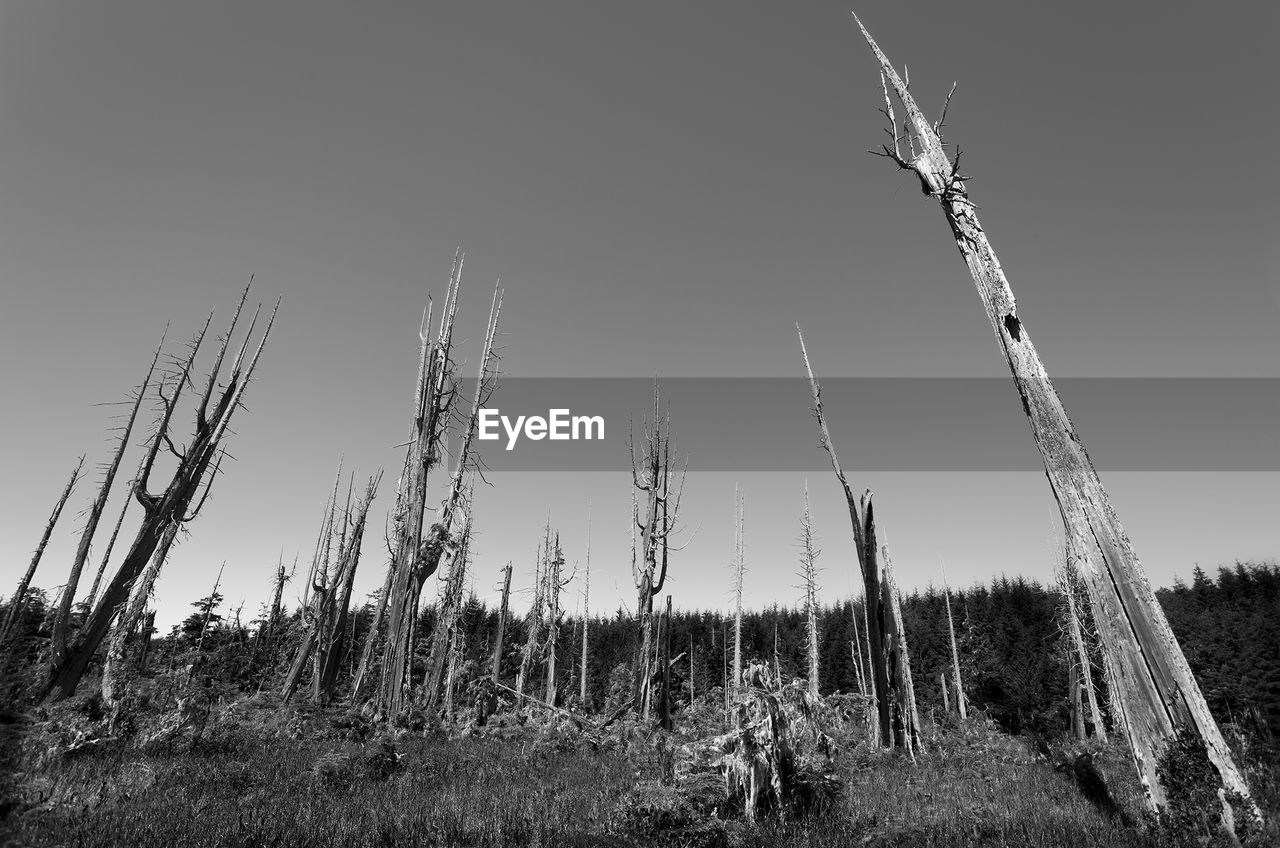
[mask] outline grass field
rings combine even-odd
[[[0,826],[3,844],[25,846],[340,846],[451,845],[479,846],[630,845],[851,846],[1151,846],[1208,844],[1204,832],[1174,835],[1141,825],[1140,794],[1120,749],[1098,749],[1095,756],[1117,808],[1111,811],[1086,797],[1071,774],[1036,756],[1027,740],[1004,736],[979,723],[932,733],[914,763],[905,754],[873,753],[858,745],[837,757],[842,784],[837,798],[803,815],[771,816],[755,824],[710,812],[697,793],[720,792],[713,782],[694,792],[676,784],[669,759],[654,751],[679,751],[680,737],[654,740],[632,726],[594,745],[563,728],[511,727],[459,738],[414,734],[357,740],[328,734],[274,732],[268,724],[247,722],[140,748],[109,743],[88,746],[71,753],[41,758],[39,731],[9,716],[5,758],[23,769],[7,773],[7,815]]]

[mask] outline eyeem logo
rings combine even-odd
[[[602,440],[604,436],[604,420],[602,416],[574,416],[568,408],[548,409],[548,417],[536,416],[517,416],[514,421],[507,416],[501,414],[499,409],[481,408],[479,415],[478,438],[482,440],[498,440],[503,437],[498,425],[505,431],[507,439],[506,450],[511,451],[522,434],[526,438],[537,441],[546,438],[553,440]]]

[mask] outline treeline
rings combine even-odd
[[[1062,732],[1068,725],[1068,661],[1059,590],[1022,577],[1004,577],[951,594],[967,700],[1009,731]],[[1280,733],[1280,566],[1239,564],[1219,569],[1216,580],[1197,568],[1190,586],[1180,581],[1156,592],[1217,719],[1266,736]],[[189,616],[165,635],[142,633],[133,650],[142,675],[187,668],[206,685],[246,691],[275,689],[286,671],[304,629],[300,612],[283,616],[269,629],[265,610],[255,619],[225,608],[220,593],[196,601]],[[724,612],[675,610],[670,621],[675,702],[721,697],[732,660],[732,617]],[[612,710],[629,698],[638,637],[633,617],[621,608],[611,615],[590,618],[586,709],[596,711]],[[951,666],[942,592],[931,589],[902,599],[920,714],[944,713],[940,678]],[[805,617],[799,608],[776,606],[743,614],[744,660],[764,663],[788,680],[805,677],[807,667]],[[855,622],[862,632],[861,605],[847,602],[822,609],[819,619],[821,693],[859,691],[854,658]],[[462,653],[459,680],[474,680],[489,673],[499,613],[472,596],[461,606],[458,623]],[[44,592],[33,589],[8,647],[5,679],[17,684],[16,669],[39,667],[39,654],[47,649],[50,605]],[[557,697],[562,704],[580,707],[582,620],[566,616],[559,623]],[[373,614],[368,602],[351,617],[346,653],[341,660],[339,695],[348,687]],[[500,679],[513,686],[526,636],[526,622],[516,616],[506,625]],[[428,604],[418,625],[424,633],[434,625],[435,608]],[[420,681],[428,658],[421,652],[415,659],[415,678]],[[1105,677],[1095,668],[1095,679],[1105,695]]]

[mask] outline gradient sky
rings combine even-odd
[[[107,458],[112,408],[140,378],[166,320],[181,339],[215,306],[224,321],[251,272],[259,298],[284,297],[280,318],[230,445],[236,458],[158,584],[161,624],[174,622],[227,561],[224,594],[250,611],[265,597],[277,553],[308,555],[338,457],[364,474],[398,468],[415,368],[417,320],[429,292],[442,293],[455,245],[468,251],[459,333],[474,360],[494,279],[507,289],[502,323],[505,372],[518,377],[776,377],[802,374],[793,324],[801,322],[820,376],[1003,376],[1007,369],[941,214],[912,178],[864,152],[883,138],[877,70],[844,3],[78,3],[10,0],[0,6],[0,375],[6,401],[0,462],[0,593],[17,582],[74,457]],[[1053,376],[1280,377],[1280,247],[1274,166],[1277,9],[1273,4],[1086,3],[868,3],[857,10],[894,62],[909,65],[914,94],[934,114],[953,80],[960,82],[947,119],[983,221],[1019,299],[1019,312]],[[1055,511],[1042,473],[859,473],[857,421],[831,421],[855,486],[872,486],[903,585],[935,581],[940,554],[957,584],[1005,572],[1047,577]],[[1104,473],[1104,481],[1154,583],[1239,559],[1276,558],[1277,473]],[[508,558],[527,574],[545,517],[562,528],[570,560],[582,559],[588,499],[594,512],[593,609],[629,604],[626,474],[497,473],[479,496],[476,590],[486,596]],[[692,474],[684,516],[693,539],[672,565],[677,606],[724,605],[735,481],[747,490],[748,604],[794,603],[796,540],[804,473]],[[831,474],[809,474],[828,599],[849,592],[850,535],[842,498]],[[78,490],[36,580],[48,588],[65,578],[90,485]],[[358,587],[378,585],[386,555],[371,538]],[[394,489],[389,479],[374,507],[379,525]],[[1008,415],[1022,414],[1010,387]]]

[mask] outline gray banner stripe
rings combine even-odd
[[[1054,382],[1097,467],[1117,471],[1280,471],[1280,378],[1063,378]],[[1036,471],[1042,467],[1015,390],[1008,378],[833,378],[822,380],[823,401],[842,462],[851,471]],[[665,378],[660,381],[664,411],[669,407],[676,450],[689,454],[691,471],[823,471],[830,467],[820,448],[807,381],[802,378]],[[483,462],[493,471],[626,471],[629,421],[641,432],[643,418],[652,414],[653,380],[645,378],[509,378],[504,378],[488,406],[514,421],[518,415],[547,417],[551,408],[569,409],[573,415],[604,417],[604,440],[531,440],[523,436],[507,451],[507,436],[499,424],[500,440],[478,442]]]

